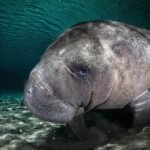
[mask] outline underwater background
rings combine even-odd
[[[93,20],[114,20],[145,28],[150,30],[150,0],[75,0],[0,0],[0,150],[28,150],[47,149],[51,150],[56,149],[63,149],[67,150],[74,149],[84,149],[81,143],[76,141],[76,143],[73,135],[68,135],[68,131],[65,127],[65,125],[61,125],[51,123],[42,121],[32,115],[23,104],[23,94],[24,86],[28,78],[29,73],[34,66],[38,61],[45,50],[64,30],[77,23]],[[146,126],[141,132],[129,134],[123,136],[117,140],[113,140],[95,149],[96,150],[124,150],[128,149],[133,150],[133,149],[148,150],[150,149],[150,126]],[[64,129],[59,129],[60,126],[63,126]]]

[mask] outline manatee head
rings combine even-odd
[[[108,48],[106,51],[106,47],[102,45],[99,34],[92,24],[85,23],[85,24],[78,25],[70,29],[65,32],[50,46],[48,48],[41,58],[38,64],[34,67],[29,76],[28,82],[25,87],[25,102],[30,111],[41,119],[46,120],[53,122],[60,123],[66,123],[71,121],[74,117],[92,109],[93,108],[105,102],[105,101],[109,96],[112,89],[113,83],[112,63],[113,59],[111,52]]]

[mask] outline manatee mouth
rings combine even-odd
[[[76,107],[62,100],[55,97],[53,92],[49,85],[47,89],[46,83],[42,81],[38,75],[36,80],[35,75],[34,78],[30,77],[28,82],[25,88],[24,100],[26,105],[33,114],[43,120],[49,121],[57,123],[67,123],[71,121],[74,117],[84,112],[84,108],[82,107]]]
[[[73,107],[70,106],[60,102],[57,102],[57,105],[55,101],[53,104],[52,103],[49,109],[47,109],[48,106],[40,104],[39,105],[37,103],[35,107],[32,103],[28,103],[26,99],[25,102],[26,100],[26,104],[30,111],[36,116],[42,119],[43,120],[44,120],[57,123],[66,123],[70,122],[73,118],[79,111]]]
[[[53,100],[53,102],[48,102],[47,104],[45,103],[43,104],[37,101],[37,99],[35,100],[30,98],[29,94],[26,94],[25,99],[25,103],[26,105],[33,114],[38,117],[42,119],[43,120],[49,121],[57,123],[67,123],[71,121],[74,117],[75,116],[84,112],[84,108],[80,107],[74,107],[69,104],[62,102],[59,100]],[[47,101],[49,101],[48,99]]]

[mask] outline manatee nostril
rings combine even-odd
[[[31,88],[29,89],[27,89],[25,93],[26,93],[26,98],[28,99],[32,97],[33,93],[33,89]]]

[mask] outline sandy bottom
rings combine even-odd
[[[92,142],[90,141],[86,142],[82,142],[77,139],[69,128],[64,125],[55,124],[50,122],[42,121],[32,115],[23,104],[23,98],[22,94],[13,95],[1,95],[0,98],[0,150],[86,150],[142,150],[150,150],[150,126],[144,127],[139,133],[133,132],[130,128],[130,132],[126,132],[126,134],[120,134],[119,138],[114,138],[113,136],[106,141],[102,139],[97,139],[97,141]]]

